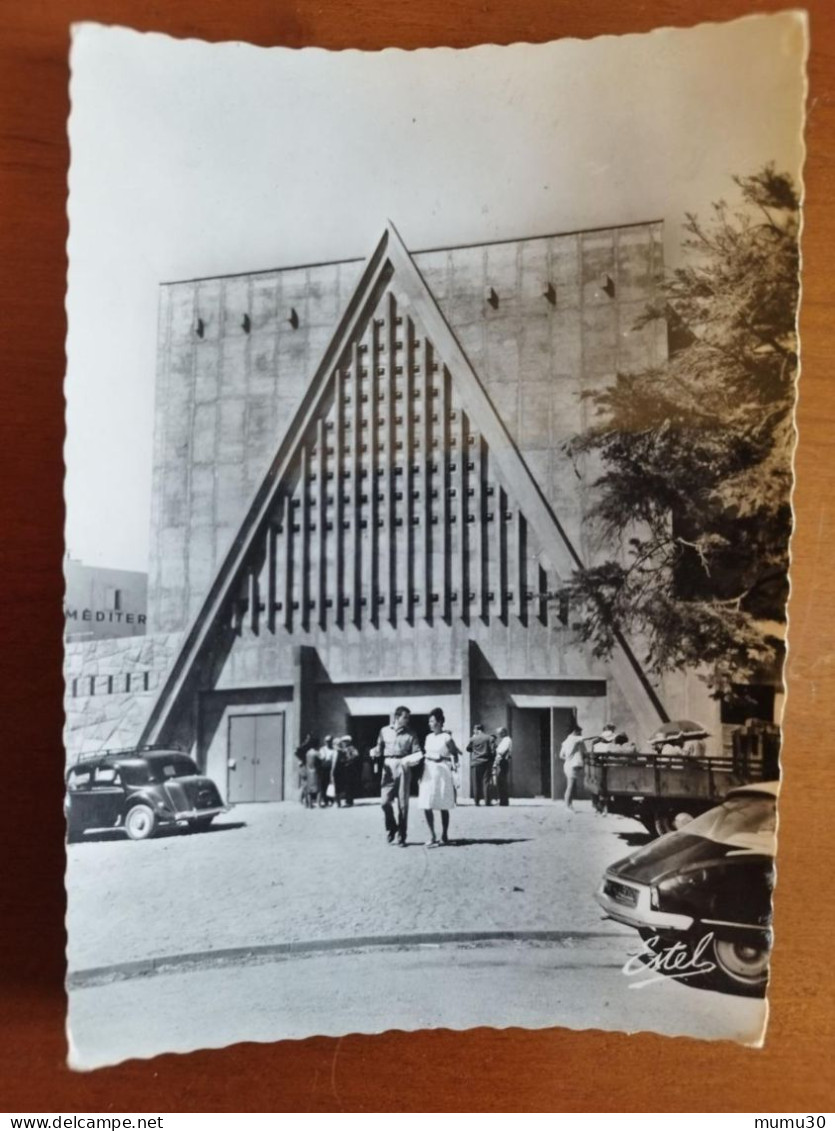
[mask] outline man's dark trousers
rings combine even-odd
[[[474,795],[475,803],[479,804],[483,799],[488,806],[490,803],[490,786],[491,762],[480,762],[474,764],[472,768],[474,781]]]
[[[391,775],[391,780],[381,786],[381,799],[387,833],[391,836],[397,835],[400,841],[406,842],[411,776],[411,767],[402,764],[401,760],[390,758],[385,760],[384,778]],[[396,801],[398,812],[396,819],[394,813],[394,805]]]

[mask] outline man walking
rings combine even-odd
[[[499,806],[509,806],[509,781],[512,752],[512,740],[506,728],[500,727],[496,732],[497,741],[493,766],[493,775]]]
[[[332,803],[333,798],[329,796],[328,789],[332,782],[333,763],[335,752],[333,735],[326,735],[323,744],[318,753],[318,776],[319,780],[318,801],[319,807],[329,807]]]
[[[391,724],[383,727],[380,732],[377,745],[371,756],[382,761],[381,802],[384,814],[387,839],[390,844],[397,840],[398,846],[405,847],[406,843],[410,790],[412,770],[422,760],[422,752],[417,739],[410,728],[410,710],[403,705],[395,709]],[[394,811],[395,802],[397,806],[397,817]]]
[[[493,765],[495,750],[494,739],[490,734],[486,733],[482,724],[475,724],[472,735],[467,745],[467,749],[471,756],[470,762],[473,774],[474,796],[476,807],[483,800],[488,807],[491,803],[489,792],[489,783]]]
[[[567,785],[564,801],[567,809],[573,812],[573,800],[578,787],[579,778],[583,770],[585,745],[582,736],[582,728],[576,725],[563,742],[560,751],[560,757],[563,762]]]

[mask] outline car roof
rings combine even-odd
[[[83,754],[74,762],[70,769],[81,769],[88,766],[93,766],[103,763],[127,763],[140,764],[149,760],[168,758],[175,756],[184,757],[192,760],[189,754],[176,748],[164,749],[133,750],[129,749],[121,750],[102,751],[97,753]]]
[[[780,786],[780,781],[771,781],[773,782],[751,783],[729,790],[725,797],[743,796],[748,795],[757,795],[768,796],[776,798],[779,794]]]

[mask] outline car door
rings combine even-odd
[[[117,766],[105,763],[95,767],[90,794],[90,814],[96,828],[110,828],[116,824],[122,810],[125,792],[119,771]]]
[[[97,763],[88,762],[75,765],[69,772],[67,778],[67,809],[71,828],[79,832],[85,829],[96,827],[96,818],[95,814],[96,800],[93,790],[93,778]]]

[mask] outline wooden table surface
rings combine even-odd
[[[835,496],[833,344],[833,117],[835,10],[828,0],[810,2],[812,39],[807,137],[801,377],[788,697],[770,1029],[763,1051],[680,1039],[561,1030],[398,1033],[235,1047],[76,1075],[65,1068],[61,708],[63,399],[69,24],[84,19],[213,40],[242,39],[265,45],[378,48],[515,42],[621,33],[781,9],[769,0],[509,0],[331,0],[1,0],[0,7],[0,408],[2,478],[0,529],[4,796],[2,806],[0,1109],[49,1112],[264,1111],[694,1111],[820,1112],[834,1108],[831,952],[835,935],[831,810],[834,800],[829,712],[835,704]]]

